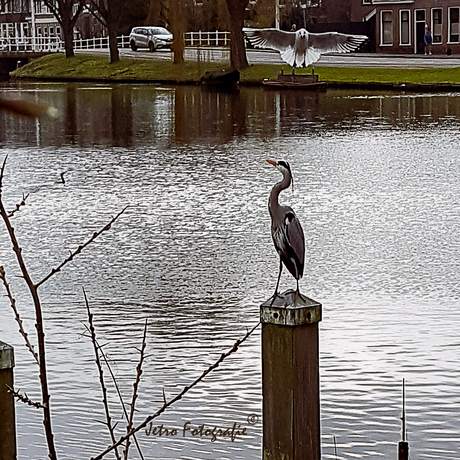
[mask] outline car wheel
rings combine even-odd
[[[131,46],[132,51],[137,51],[137,47],[134,41],[131,41],[130,44],[130,48]]]
[[[149,48],[151,52],[157,51],[156,50],[155,46],[153,42],[149,42]]]

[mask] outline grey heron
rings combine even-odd
[[[288,32],[273,28],[257,29],[244,28],[243,30],[248,40],[253,46],[261,48],[269,48],[279,51],[282,59],[287,63],[293,67],[306,67],[319,60],[321,54],[333,52],[338,53],[343,53],[352,51],[358,48],[369,37],[362,35],[356,35],[344,34],[336,32],[316,33],[311,33],[303,28],[293,32]]]
[[[282,271],[283,263],[297,282],[297,287],[296,294],[300,296],[299,285],[299,279],[303,277],[304,267],[305,243],[303,230],[297,217],[292,207],[280,205],[278,201],[279,195],[281,191],[286,189],[292,184],[292,175],[289,163],[285,161],[276,162],[271,160],[267,160],[268,163],[276,167],[283,174],[283,179],[274,185],[270,194],[268,206],[272,222],[271,227],[271,233],[275,247],[280,257],[279,273],[273,300],[278,296],[278,289]]]

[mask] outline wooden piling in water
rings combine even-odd
[[[304,296],[298,297],[294,291],[286,291],[271,304],[271,299],[261,305],[262,339],[262,380],[263,402],[263,460],[321,460],[320,432],[319,348],[318,322],[321,321],[322,305]]]
[[[12,346],[0,341],[0,460],[16,460],[16,442],[15,419],[15,403],[13,395],[7,391],[7,385],[13,388],[14,350]]]
[[[402,439],[398,445],[398,460],[409,460],[409,445],[406,439],[406,426],[405,403],[405,379],[403,379],[403,386],[402,391],[403,391],[402,414],[401,418],[402,424]]]

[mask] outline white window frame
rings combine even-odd
[[[394,28],[393,11],[391,10],[381,10],[380,13],[380,45],[378,46],[385,47],[392,47],[394,43],[393,44],[394,38]],[[384,36],[383,19],[384,13],[390,13],[392,19],[391,22],[391,43],[384,43]]]
[[[3,1],[0,4],[3,6],[0,9],[0,13],[9,13],[11,12],[9,6],[10,8],[10,2],[8,0],[4,0],[4,4]]]
[[[443,43],[443,25],[444,23],[443,18],[444,20],[443,11],[444,11],[442,7],[438,7],[436,8],[432,8],[431,11],[431,24],[432,42],[432,46],[442,45]],[[441,11],[441,34],[436,34],[434,20],[434,12],[436,11]],[[435,42],[435,37],[439,36],[441,37],[441,41],[437,42]]]
[[[411,36],[412,38],[411,31],[411,11],[402,9],[400,10],[399,11],[399,45],[402,46],[410,46],[412,45]],[[408,26],[408,42],[406,43],[402,41],[402,23],[403,25],[402,17],[403,13],[407,13],[408,21],[407,20]]]
[[[456,44],[460,43],[460,7],[449,7],[448,10],[448,31],[447,44]],[[456,8],[459,12],[459,22],[454,24],[458,24],[459,32],[459,34],[455,34],[455,35],[459,35],[459,39],[456,41],[451,41],[451,29],[452,25],[451,20],[451,10],[452,10]]]

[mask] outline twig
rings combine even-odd
[[[104,382],[103,371],[101,363],[99,357],[98,346],[96,340],[96,335],[95,330],[93,324],[93,316],[91,312],[85,290],[83,289],[86,307],[87,308],[89,324],[89,331],[91,335],[91,338],[93,345],[95,355],[96,363],[99,373],[99,378],[102,392],[103,400],[103,404],[105,409],[106,419],[106,424],[108,428],[112,442],[115,443],[114,427],[112,426],[110,412],[107,397],[107,389]],[[118,451],[115,446],[115,454],[117,459],[120,460],[120,457]]]
[[[12,217],[17,211],[19,211],[21,206],[25,206],[26,202],[25,202],[27,198],[28,198],[30,194],[24,195],[23,193],[23,197],[21,202],[17,204],[14,210],[8,213],[8,217]]]
[[[8,156],[9,155],[6,155],[2,164],[2,166],[0,172],[0,198],[1,200],[2,190],[3,183],[4,171],[5,167]]]
[[[51,106],[46,105],[38,103],[34,101],[23,99],[7,99],[0,96],[0,108],[5,109],[20,115],[26,116],[32,118],[36,118],[46,116],[52,118],[57,118],[57,109]]]
[[[131,404],[131,408],[127,428],[127,433],[129,433],[133,426],[133,421],[134,417],[135,407],[136,400],[138,396],[138,389],[142,373],[142,367],[144,359],[144,354],[146,346],[146,337],[148,322],[146,318],[144,329],[143,338],[141,349],[140,352],[139,362],[137,366],[137,372],[136,379],[133,385],[133,394]],[[124,459],[128,460],[128,454],[130,443],[130,438],[127,438],[126,443],[126,447],[124,453]],[[142,459],[144,458],[140,450],[139,449],[139,453]]]
[[[7,389],[7,391],[13,395],[16,398],[22,402],[34,407],[39,408],[45,408],[43,407],[45,406],[38,402],[34,402],[28,397],[26,393],[24,393],[24,395],[20,394],[19,391],[20,390],[16,391],[8,385],[6,385]]]
[[[243,339],[236,341],[231,349],[226,353],[222,354],[216,362],[210,366],[196,379],[188,386],[185,387],[181,392],[168,402],[163,404],[163,406],[155,413],[149,416],[139,425],[117,441],[96,457],[92,457],[91,460],[101,460],[106,454],[115,449],[127,439],[145,427],[154,419],[160,415],[170,406],[179,400],[191,389],[204,379],[205,376],[218,367],[221,362],[233,353],[237,351],[240,345],[247,340],[247,339],[255,330],[259,326],[260,322],[259,321],[251,330],[247,332]]]
[[[32,354],[37,364],[39,365],[39,357],[29,339],[28,336],[23,327],[23,324],[21,319],[19,313],[16,308],[16,302],[12,295],[9,284],[7,283],[5,271],[3,266],[0,266],[0,277],[2,280],[6,290],[10,303],[15,315],[15,318],[19,326],[19,331],[23,337],[25,341],[27,347]]]
[[[45,338],[43,323],[41,303],[36,287],[32,281],[25,264],[22,255],[22,251],[17,240],[13,229],[3,203],[1,196],[1,187],[6,161],[5,157],[0,174],[0,213],[4,221],[13,246],[13,250],[16,255],[17,261],[34,303],[39,354],[40,380],[42,393],[43,415],[43,420],[48,448],[48,452],[50,460],[57,460],[57,455],[54,443],[54,437],[51,424],[50,397],[48,389],[46,361]]]
[[[107,357],[103,350],[103,346],[100,345],[96,338],[96,344],[107,367],[111,376],[119,398],[126,420],[129,418],[123,398],[118,383],[112,370]],[[139,444],[135,435],[133,435],[136,445],[137,449],[141,458],[143,458]],[[91,333],[89,327],[85,324],[85,328],[90,334],[91,339]],[[114,425],[114,429],[115,427],[117,425]],[[106,422],[101,422],[104,423]]]
[[[70,256],[66,259],[57,267],[52,269],[51,272],[35,285],[37,289],[45,282],[55,274],[61,270],[66,264],[73,260],[75,256],[81,253],[83,249],[93,242],[96,238],[104,232],[110,229],[112,224],[124,213],[128,206],[126,206],[123,210],[116,215],[111,221],[98,232],[94,232],[91,238],[83,244],[78,247],[74,252],[71,252]]]

